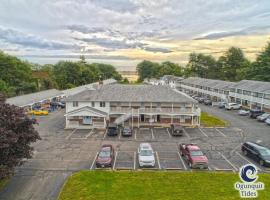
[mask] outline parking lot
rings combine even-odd
[[[209,160],[209,171],[222,171],[237,172],[241,166],[247,163],[253,163],[258,166],[260,172],[266,173],[270,173],[269,169],[260,166],[252,160],[241,154],[241,144],[245,141],[253,141],[260,140],[269,145],[270,144],[269,127],[248,118],[238,117],[234,111],[225,112],[216,108],[202,106],[203,110],[220,117],[230,122],[230,126],[225,128],[185,128],[183,135],[178,137],[172,136],[167,128],[142,128],[134,130],[132,137],[124,137],[120,135],[111,137],[108,137],[105,130],[81,130],[77,129],[71,130],[65,130],[64,127],[65,122],[63,110],[50,114],[49,116],[39,117],[39,125],[35,127],[39,132],[42,139],[33,144],[34,150],[33,158],[28,160],[21,166],[16,168],[15,175],[11,180],[7,188],[0,195],[0,199],[56,199],[60,189],[68,176],[72,173],[83,169],[88,170],[96,170],[95,163],[98,152],[103,144],[112,144],[115,150],[115,159],[111,170],[162,170],[197,171],[190,168],[184,158],[179,155],[179,143],[196,143],[207,156]],[[155,155],[156,164],[154,168],[139,168],[137,151],[140,143],[148,142],[152,145]]]

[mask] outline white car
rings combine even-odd
[[[266,124],[270,125],[270,117],[268,117],[265,121]]]
[[[242,106],[240,104],[234,103],[228,103],[226,104],[225,105],[225,109],[230,110],[236,110],[241,108]]]
[[[246,116],[249,115],[250,112],[251,111],[242,109],[238,111],[238,114],[242,116]]]
[[[154,152],[150,144],[148,143],[141,143],[138,149],[138,153],[139,165],[141,167],[154,167],[155,165],[155,159]]]

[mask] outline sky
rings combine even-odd
[[[248,58],[254,60],[270,40],[270,0],[264,0],[154,0],[33,0],[0,0],[0,49],[9,54],[17,56],[28,61],[42,64],[55,63],[60,60],[75,60],[84,54],[88,62],[99,62],[112,64],[121,70],[134,70],[137,64],[143,60],[150,60],[156,62],[162,62],[167,60],[185,65],[191,52],[210,54],[218,58],[231,46],[236,46],[242,48]]]

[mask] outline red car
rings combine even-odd
[[[102,145],[100,152],[98,154],[96,161],[96,167],[98,168],[103,167],[101,168],[108,167],[112,167],[114,159],[114,150],[112,145],[110,145],[104,144],[106,145]]]
[[[187,162],[190,168],[208,169],[208,160],[206,156],[204,154],[196,144],[180,144],[179,147],[181,156],[183,156]]]

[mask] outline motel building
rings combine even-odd
[[[168,126],[173,123],[179,123],[185,126],[199,126],[201,110],[197,107],[197,102],[190,97],[183,93],[166,86],[156,85],[124,85],[120,84],[104,85],[100,84],[97,88],[87,89],[71,96],[66,99],[66,128],[90,129],[91,128],[105,128],[110,123],[115,123],[119,125],[128,125],[132,127],[151,126]]]

